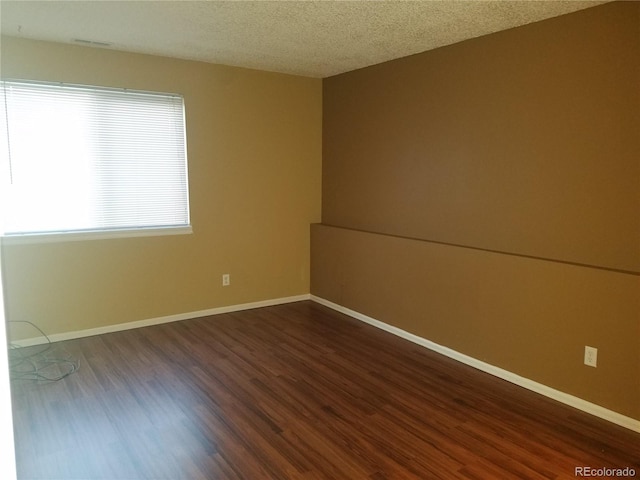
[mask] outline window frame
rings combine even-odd
[[[129,93],[180,98],[182,107],[182,120],[184,151],[184,159],[186,224],[173,225],[137,226],[118,228],[93,228],[87,229],[38,231],[30,232],[4,232],[4,220],[0,217],[0,244],[7,245],[66,242],[108,239],[184,235],[194,233],[191,221],[191,213],[189,179],[189,166],[187,150],[186,111],[185,100],[183,94],[156,91],[61,82],[10,78],[0,78],[0,102],[5,102],[4,95],[5,82],[32,85],[68,87],[118,93]],[[6,131],[0,133],[8,138],[8,126]],[[1,211],[6,211],[6,204]],[[7,113],[3,105],[2,111]]]

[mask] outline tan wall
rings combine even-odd
[[[321,133],[321,80],[172,59],[3,37],[1,64],[3,77],[57,81],[182,93],[185,99],[193,235],[101,240],[16,246],[5,245],[2,252],[6,286],[6,301],[9,319],[32,321],[53,334],[224,306],[309,293],[309,224],[320,220]],[[231,274],[231,287],[221,287],[221,274]]]
[[[323,133],[323,223],[635,271],[640,271],[640,80],[639,2],[624,2],[605,5],[326,79],[324,84]]]
[[[312,293],[479,359],[640,420],[640,87],[640,2],[624,2],[605,5],[326,79],[323,86],[323,225],[314,227],[312,238]],[[598,369],[582,365],[585,344],[599,348]]]
[[[312,293],[316,295],[482,361],[636,419],[640,419],[640,277],[610,271],[502,254],[322,225],[313,225],[312,230]],[[583,366],[584,345],[598,347],[598,368]]]

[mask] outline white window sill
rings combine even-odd
[[[176,235],[181,235],[193,233],[192,227],[190,226],[145,228],[114,230],[82,231],[66,232],[39,233],[35,234],[4,234],[0,238],[3,245],[15,245],[79,241],[106,239],[159,236]]]

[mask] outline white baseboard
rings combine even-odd
[[[311,299],[309,294],[299,295],[235,305],[214,308],[192,312],[172,315],[94,328],[48,335],[50,341],[55,342],[121,331],[166,323],[220,314],[283,304]],[[29,346],[47,343],[47,339],[41,336],[22,340],[12,341],[11,343],[18,346]]]
[[[560,391],[479,360],[360,313],[314,295],[304,294],[300,295],[214,308],[192,312],[81,330],[49,335],[49,341],[54,342],[80,338],[195,318],[302,301],[311,300],[400,337],[477,369],[595,416],[640,433],[640,421],[623,415],[569,394]],[[47,343],[46,337],[35,337],[11,342],[19,346],[29,346]]]
[[[640,433],[640,421],[623,415],[569,394],[565,393],[498,367],[479,360],[446,347],[355,311],[311,294],[311,300],[400,337],[431,350],[519,386],[580,410],[618,425]]]

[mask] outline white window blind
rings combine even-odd
[[[189,225],[188,185],[183,98],[179,95],[80,86],[12,81],[2,81],[2,90],[0,128],[2,167],[1,177],[5,216],[3,228],[5,235],[108,231],[184,227]]]

